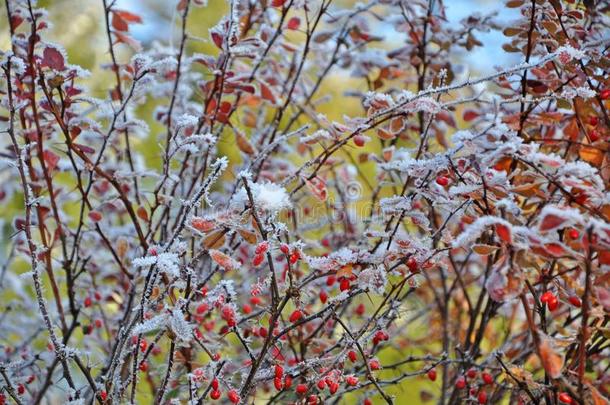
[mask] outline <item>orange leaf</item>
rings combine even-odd
[[[343,266],[337,271],[336,277],[349,277],[352,275],[353,271],[353,267],[351,264],[348,264]]]
[[[145,221],[148,221],[149,218],[146,210],[144,207],[140,206],[137,210],[137,216],[141,219]]]
[[[217,263],[220,267],[227,271],[232,270],[238,267],[240,265],[236,261],[229,256],[218,250],[212,249],[208,252],[213,261]]]
[[[117,12],[113,12],[112,17],[112,24],[113,28],[119,31],[128,31],[129,27],[127,21],[124,20]]]
[[[240,132],[242,131],[236,130],[235,132],[236,140],[236,144],[240,151],[241,151],[246,154],[251,155],[255,154],[255,149],[245,135]]]
[[[540,355],[543,367],[549,376],[554,379],[559,377],[562,373],[563,363],[563,358],[553,349],[551,341],[547,338],[543,338],[540,344]]]
[[[579,155],[581,159],[595,166],[601,166],[604,156],[603,152],[599,149],[594,147],[586,146],[582,146],[579,150]]]
[[[142,23],[142,18],[139,16],[130,12],[123,10],[114,10],[114,14],[118,15],[125,21],[131,23]]]

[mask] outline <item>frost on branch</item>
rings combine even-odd
[[[36,1],[8,0],[6,4],[5,49],[0,50],[1,237],[0,403],[308,403],[411,403],[415,397],[445,405],[468,403],[602,403],[607,399],[610,224],[608,25],[606,2],[561,0],[488,2],[490,13],[469,12],[463,19],[453,3],[427,0],[346,2],[307,0],[228,1],[180,0],[165,2],[170,12],[158,14],[151,2],[142,2],[142,15],[105,0],[91,8],[78,1],[47,2],[50,11],[36,9]],[[78,18],[62,20],[67,10],[95,21],[84,30]],[[478,51],[488,56],[483,63],[472,58]],[[73,64],[83,60],[91,72]]]

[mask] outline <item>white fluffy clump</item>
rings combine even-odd
[[[282,187],[274,183],[265,182],[263,183],[250,183],[249,185],[256,208],[265,210],[273,213],[292,207],[292,203],[286,190]],[[240,205],[245,205],[249,203],[249,198],[246,190],[244,186],[237,194],[234,199],[234,203]]]

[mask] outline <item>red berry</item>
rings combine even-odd
[[[217,391],[218,391],[219,387],[219,380],[216,378],[214,378],[211,383],[212,390]]]
[[[301,22],[300,18],[295,16],[296,17],[292,17],[288,22],[286,26],[288,30],[295,30],[299,28]]]
[[[589,134],[589,139],[593,142],[594,142],[600,139],[600,136],[598,131],[593,129],[589,131],[588,136]]]
[[[350,282],[348,279],[344,278],[340,281],[340,291],[345,291],[350,289]]]
[[[85,298],[84,302],[84,306],[87,308],[91,306],[92,305],[92,301],[91,296],[90,298],[89,296]]]
[[[262,254],[258,254],[256,255],[255,255],[253,260],[252,262],[253,266],[257,267],[258,266],[262,263],[264,259],[264,255]]]
[[[298,394],[303,394],[307,392],[308,388],[306,384],[298,384],[295,389]]]
[[[457,389],[462,389],[466,387],[466,381],[464,377],[462,376],[460,376],[456,381],[455,385]]]
[[[146,362],[141,362],[139,366],[139,370],[143,372],[146,372],[148,369],[148,363]]]
[[[250,314],[252,311],[252,307],[251,305],[246,303],[246,304],[243,305],[242,310],[245,315]]]
[[[568,299],[571,304],[576,307],[579,308],[582,306],[582,303],[580,298],[574,295],[573,295],[568,298]]]
[[[363,405],[372,405],[372,401],[370,399],[366,398],[365,398],[363,402]]]
[[[289,318],[289,320],[291,323],[295,323],[301,319],[303,315],[302,311],[297,309],[293,311]]]
[[[288,255],[290,250],[289,246],[285,244],[282,244],[280,247],[280,251],[286,255]]]
[[[260,243],[255,249],[255,254],[257,255],[261,255],[267,252],[269,245],[269,243],[265,241],[265,242]]]
[[[107,397],[107,392],[105,390],[101,390],[99,394],[100,398],[102,401],[106,401]]]
[[[0,393],[0,405],[5,405],[6,403],[6,395],[2,393]]]
[[[382,367],[381,366],[378,360],[374,359],[369,362],[369,366],[371,369],[372,370],[378,370]]]
[[[553,296],[553,298],[548,301],[547,304],[549,310],[552,311],[553,311],[558,308],[559,304],[557,297]]]
[[[487,401],[487,395],[485,391],[480,391],[477,398],[479,404],[485,404]]]
[[[283,387],[282,379],[277,377],[275,378],[274,379],[274,385],[276,389],[276,390],[281,391]]]
[[[359,382],[358,378],[354,376],[347,376],[345,379],[347,385],[350,386],[356,386]]]
[[[98,319],[97,318],[94,322],[95,327],[97,328],[101,328],[103,325],[102,320]]]
[[[544,293],[543,293],[540,298],[541,303],[546,303],[554,297],[554,295],[552,292],[548,291]]]
[[[324,291],[322,290],[319,294],[320,301],[324,304],[326,303],[328,298],[328,294]]]
[[[317,386],[319,390],[324,390],[326,386],[326,384],[324,380],[322,379],[318,381]]]
[[[280,365],[279,364],[274,366],[274,372],[275,378],[282,378],[284,374],[284,368]]]
[[[436,183],[441,186],[443,187],[448,185],[449,184],[449,180],[447,177],[443,176],[438,176],[436,179]]]
[[[360,316],[364,315],[366,307],[365,306],[363,303],[360,303],[356,308],[355,310],[356,314]]]
[[[201,304],[197,306],[196,310],[197,314],[201,314],[200,315],[204,313],[208,310],[209,306],[205,303],[201,303]]]
[[[23,395],[25,392],[25,386],[23,384],[19,384],[17,387],[17,392],[19,395]]]
[[[268,332],[266,328],[264,327],[260,327],[259,331],[259,335],[264,338],[266,338],[268,334]]]
[[[597,126],[599,122],[599,118],[596,116],[590,116],[589,119],[589,124],[593,126]]]
[[[572,404],[573,402],[573,400],[569,394],[565,392],[563,392],[559,394],[558,398],[560,402],[567,404]]]
[[[493,384],[493,376],[490,374],[486,372],[483,372],[481,377],[484,383],[484,384],[489,385]]]
[[[296,251],[291,254],[289,259],[290,263],[291,264],[295,264],[300,258],[300,253],[297,251]]]
[[[332,275],[331,275],[329,276],[328,276],[326,281],[326,285],[330,287],[331,286],[336,282],[336,277]]]
[[[348,352],[348,357],[352,363],[357,361],[357,353],[354,351],[352,350]]]
[[[285,389],[289,389],[291,387],[292,383],[292,377],[288,375],[286,375],[284,379],[284,387]]]
[[[407,260],[406,264],[409,269],[412,273],[418,273],[419,269],[418,268],[418,264],[415,258],[411,257]]]
[[[363,147],[365,145],[366,141],[366,137],[362,135],[355,135],[353,139],[355,145],[359,147]]]
[[[572,239],[578,239],[580,235],[578,231],[575,229],[571,229],[568,233],[569,237]]]
[[[311,405],[316,405],[318,403],[318,399],[317,395],[313,394],[311,394],[308,399],[308,403]]]
[[[333,383],[329,385],[329,391],[331,395],[336,393],[339,388],[339,384],[337,383]]]
[[[435,381],[437,377],[437,373],[435,369],[430,369],[427,373],[428,378],[432,381]]]
[[[604,89],[600,91],[599,95],[602,100],[606,100],[610,98],[610,89]]]
[[[236,390],[233,389],[229,391],[227,395],[228,399],[234,404],[238,404],[240,401],[240,397]]]
[[[210,398],[213,400],[218,400],[220,398],[221,394],[222,393],[218,390],[213,390],[210,394]]]
[[[477,373],[476,369],[472,368],[468,370],[466,375],[467,375],[468,378],[472,379],[476,378],[477,374]]]

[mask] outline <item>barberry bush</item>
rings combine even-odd
[[[30,0],[5,0],[3,25],[11,44],[0,52],[0,109],[2,154],[0,196],[4,209],[0,295],[0,403],[252,403],[347,404],[416,403],[607,404],[610,393],[610,161],[608,153],[610,137],[610,3],[602,0],[510,0],[496,5],[494,15],[473,13],[458,23],[449,22],[443,0],[374,0],[358,3],[329,0],[188,0],[172,1],[176,37],[142,47],[129,28],[147,21],[111,0],[99,0],[104,38],[101,71],[106,73],[102,92],[91,90],[89,72],[71,62],[85,49],[68,52],[48,38],[55,17]],[[489,31],[504,35],[502,48],[493,52],[511,55],[515,64],[479,59],[480,71],[463,68],[469,52],[487,46],[478,38]],[[194,34],[202,15],[220,8],[228,10],[203,36]]]

